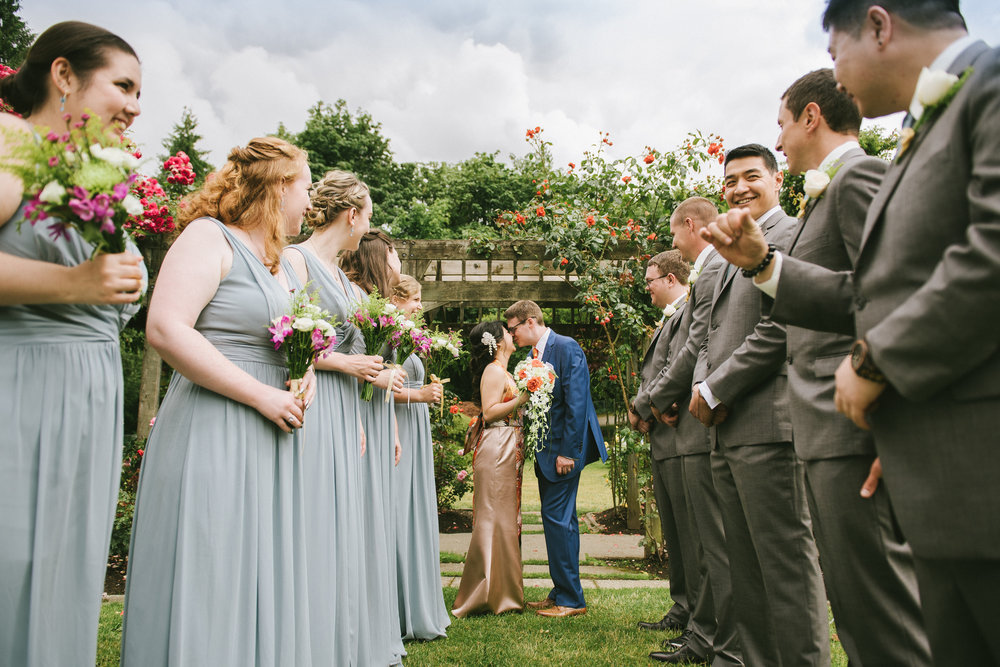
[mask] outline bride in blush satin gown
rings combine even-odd
[[[474,400],[482,407],[482,413],[470,427],[472,432],[466,446],[473,446],[474,494],[473,532],[457,596],[451,613],[460,618],[475,613],[499,613],[523,610],[524,602],[521,553],[521,484],[524,459],[524,443],[518,409],[529,399],[526,392],[518,393],[513,378],[506,370],[510,356],[515,348],[511,335],[499,320],[479,323],[470,333],[471,370],[473,374]]]

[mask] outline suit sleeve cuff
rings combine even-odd
[[[640,392],[635,398],[633,403],[635,407],[636,411],[643,420],[648,420],[652,417],[650,396],[644,392]]]
[[[704,398],[709,407],[714,410],[720,403],[720,402],[713,394],[707,382],[703,382],[698,385],[700,396]]]
[[[773,299],[777,292],[782,263],[782,252],[775,252],[773,260],[773,267],[771,275],[768,279],[762,282],[758,282],[755,278],[752,283],[765,294]]]

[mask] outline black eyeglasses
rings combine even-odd
[[[645,283],[647,288],[649,287],[651,283],[664,278],[666,278],[671,274],[666,274],[668,275],[662,275],[655,278],[649,279],[645,279]]]
[[[518,327],[522,326],[525,322],[526,321],[521,321],[511,327],[507,327],[508,332],[512,335],[513,335]]]

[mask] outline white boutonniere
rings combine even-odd
[[[663,315],[660,321],[659,320],[658,326],[662,326],[672,315],[676,313],[677,308],[671,304],[667,304],[663,309]]]
[[[703,267],[699,267],[695,266],[691,270],[689,275],[688,282],[689,287],[695,283]]]
[[[910,128],[905,128],[900,132],[899,147],[896,157],[901,157],[905,152],[923,124],[941,112],[950,102],[962,87],[973,71],[972,67],[966,68],[961,75],[957,76],[941,70],[931,70],[925,67],[922,70],[918,79],[913,102],[910,108],[910,113],[916,121]]]
[[[804,215],[808,201],[821,199],[827,188],[839,169],[841,165],[838,161],[825,171],[814,169],[807,170],[804,177],[803,189],[805,193],[800,202],[799,213],[800,218]]]

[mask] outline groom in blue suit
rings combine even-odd
[[[509,307],[504,314],[508,328],[518,346],[531,346],[533,355],[552,365],[557,376],[549,416],[549,425],[541,451],[536,452],[535,470],[539,485],[542,519],[553,589],[543,601],[526,603],[541,616],[562,617],[584,614],[586,609],[579,573],[579,533],[576,505],[579,475],[585,465],[598,459],[607,460],[607,455],[590,391],[590,377],[586,357],[579,344],[571,338],[557,334],[545,326],[540,307],[534,301],[522,300]]]

